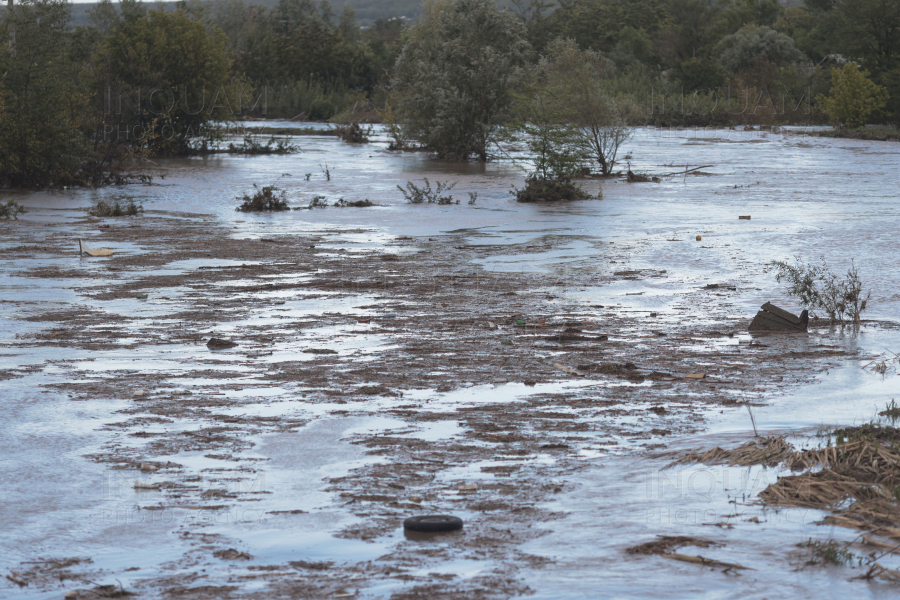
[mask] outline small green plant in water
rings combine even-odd
[[[241,205],[236,208],[237,211],[244,212],[266,212],[285,211],[290,210],[286,198],[286,192],[282,189],[276,187],[272,185],[259,188],[257,184],[253,184],[256,191],[252,196],[246,194],[238,199],[242,201]]]
[[[816,540],[809,539],[806,543],[800,544],[800,546],[808,548],[812,554],[822,562],[839,566],[845,566],[857,561],[862,565],[862,558],[855,555],[847,549],[841,547],[835,540],[830,540],[826,543]]]
[[[454,201],[453,197],[445,192],[449,192],[458,182],[451,183],[436,181],[436,189],[432,189],[430,182],[426,176],[424,179],[425,184],[424,187],[418,187],[412,181],[407,181],[406,189],[397,184],[397,187],[404,196],[407,201],[411,203],[436,203],[440,205],[459,204],[459,200]]]
[[[18,204],[14,199],[10,198],[5,204],[0,201],[0,218],[7,220],[11,218],[17,220],[17,215],[26,212],[25,208]]]
[[[900,418],[900,404],[899,406],[893,398],[886,406],[885,410],[878,413],[879,415],[883,417],[892,424],[896,423]]]
[[[89,214],[96,217],[112,217],[135,216],[144,212],[143,206],[135,203],[132,198],[128,198],[126,203],[121,203],[117,200],[111,204],[101,200],[97,201],[94,206],[88,209]]]
[[[871,292],[864,292],[864,285],[860,279],[857,269],[852,261],[844,279],[832,273],[823,257],[820,265],[805,263],[797,256],[793,265],[785,261],[773,261],[768,265],[776,270],[776,280],[780,283],[785,280],[788,285],[788,294],[797,298],[813,315],[817,310],[824,312],[832,323],[843,323],[848,320],[854,323],[860,323],[860,315],[867,307]]]

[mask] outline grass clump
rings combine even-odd
[[[843,279],[831,271],[823,257],[820,265],[805,263],[797,256],[793,265],[785,261],[773,261],[768,265],[776,270],[776,280],[780,283],[785,280],[788,285],[788,294],[799,299],[802,305],[815,315],[817,311],[822,311],[832,323],[843,323],[849,321],[860,324],[860,315],[867,307],[871,292],[864,292],[864,285],[860,279],[857,269],[852,261],[846,275]]]
[[[87,210],[89,214],[96,217],[112,217],[135,216],[144,212],[142,204],[136,204],[132,198],[128,198],[124,204],[117,200],[111,204],[101,200],[97,201],[92,207]]]
[[[241,212],[268,212],[285,211],[290,210],[286,197],[286,192],[282,189],[272,185],[259,188],[257,184],[253,184],[256,191],[252,196],[247,194],[238,198],[243,203],[235,209]]]
[[[896,423],[900,418],[900,404],[899,406],[893,398],[886,406],[885,410],[878,413],[892,424]]]
[[[808,549],[814,558],[809,563],[821,562],[838,566],[847,566],[855,562],[862,564],[862,558],[858,557],[846,548],[840,546],[836,541],[832,540],[825,542],[810,539],[806,542],[798,545]]]
[[[408,181],[405,189],[398,184],[397,187],[408,202],[417,204],[422,203],[435,203],[440,205],[459,204],[459,200],[454,200],[451,195],[444,193],[450,191],[458,182],[451,183],[436,181],[436,189],[432,189],[430,182],[426,176],[424,187],[418,187],[413,182]]]
[[[17,203],[14,199],[10,198],[5,204],[0,201],[0,217],[7,221],[11,218],[17,220],[17,215],[21,214],[26,212],[25,208]]]
[[[522,189],[517,189],[514,193],[518,202],[539,202],[589,199],[593,197],[569,179],[543,179],[535,177],[531,177],[526,180],[526,186]]]

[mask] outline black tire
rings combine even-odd
[[[446,532],[458,530],[463,528],[463,521],[457,517],[446,515],[427,515],[423,516],[417,516],[408,518],[404,520],[404,530],[427,533]]]

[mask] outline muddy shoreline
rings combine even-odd
[[[192,510],[208,515],[170,528],[189,547],[188,568],[132,579],[128,591],[143,597],[334,598],[387,589],[391,598],[441,597],[510,598],[531,592],[520,570],[552,568],[552,561],[522,549],[547,533],[531,526],[563,517],[553,500],[572,488],[571,478],[597,468],[596,456],[645,456],[668,449],[668,439],[701,432],[709,414],[746,410],[815,380],[818,375],[859,354],[816,336],[747,336],[750,315],[734,315],[725,302],[744,293],[737,281],[709,281],[688,295],[675,316],[616,307],[565,303],[564,291],[580,285],[677,276],[664,271],[613,267],[587,281],[544,273],[497,273],[484,270],[475,259],[551,250],[555,243],[481,246],[461,235],[391,239],[380,249],[355,248],[343,229],[248,239],[226,236],[218,222],[205,216],[157,212],[130,219],[82,219],[49,237],[47,224],[2,224],[3,235],[19,238],[7,257],[47,259],[25,277],[72,284],[82,301],[51,307],[14,301],[6,308],[27,311],[30,327],[6,348],[69,349],[84,355],[136,357],[132,368],[97,369],[85,358],[63,365],[65,380],[44,384],[47,391],[67,396],[71,403],[107,401],[116,408],[95,428],[102,445],[84,457],[143,487],[132,490],[142,519]],[[362,465],[320,482],[331,508],[352,516],[352,523],[333,532],[336,538],[366,542],[395,540],[377,560],[265,562],[242,550],[239,540],[203,532],[223,514],[263,504],[271,491],[258,483],[270,460],[258,445],[275,435],[285,439],[317,422],[355,422],[372,418],[390,418],[390,430],[357,432],[342,438],[366,457]],[[16,577],[33,589],[80,591],[76,597],[108,592],[84,582],[114,579],[124,573],[91,567],[90,557],[73,556],[16,568]],[[430,513],[465,514],[465,530],[436,540],[394,539],[405,516]],[[71,228],[94,246],[132,249],[109,258],[74,258]],[[270,526],[316,516],[306,505],[261,510]],[[171,369],[142,370],[141,353],[172,350]],[[481,563],[480,573],[462,580],[439,566],[455,561]],[[211,336],[235,341],[233,349],[209,350],[206,345]],[[26,376],[33,365],[0,372],[5,381]],[[204,456],[203,468],[178,462],[178,456]],[[276,390],[271,400],[250,391]]]

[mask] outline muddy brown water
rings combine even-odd
[[[817,526],[821,512],[766,509],[754,497],[778,476],[778,469],[690,466],[667,469],[666,454],[742,442],[752,435],[746,402],[764,432],[789,432],[797,445],[814,444],[820,425],[861,422],[897,395],[898,303],[897,179],[900,145],[765,132],[644,130],[626,145],[633,171],[666,174],[705,164],[704,175],[668,176],[660,184],[585,181],[589,191],[602,184],[603,199],[560,205],[516,205],[508,188],[521,184],[522,170],[511,161],[461,166],[387,151],[385,139],[354,147],[328,136],[299,138],[300,155],[161,161],[155,185],[14,195],[30,210],[17,221],[0,223],[0,340],[0,392],[4,410],[0,549],[0,596],[51,599],[78,590],[82,597],[124,589],[144,597],[236,598],[589,597],[894,597],[889,583],[853,580],[861,568],[812,566],[798,543],[813,539],[853,540],[856,532]],[[764,301],[795,309],[764,264],[796,255],[827,258],[836,271],[855,261],[874,296],[860,330],[815,324],[806,336],[749,336],[745,326]],[[374,201],[378,207],[299,210],[277,216],[235,213],[236,196],[273,181],[286,189],[292,206],[304,206],[315,196]],[[734,573],[653,556],[627,555],[625,549],[659,535],[688,535],[715,540],[719,546],[680,550],[753,569]],[[402,535],[403,517],[431,513],[453,513],[466,521],[464,531],[422,540]],[[395,185],[453,180],[460,206],[407,205]],[[142,203],[147,213],[134,219],[91,219],[82,210],[94,201],[130,198]],[[114,251],[112,258],[77,258],[77,239]],[[213,336],[238,342],[235,348],[211,351],[204,344]],[[863,368],[875,358],[889,365],[884,375]]]

